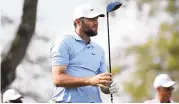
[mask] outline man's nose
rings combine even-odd
[[[168,92],[168,95],[171,96],[172,94],[172,92]]]
[[[98,25],[98,19],[95,19],[94,22],[95,25]]]

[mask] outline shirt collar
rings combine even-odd
[[[74,33],[73,37],[75,40],[80,41],[84,43],[86,42],[75,32],[75,35]],[[94,44],[91,40],[91,38],[88,45],[89,46],[90,46],[94,48]]]

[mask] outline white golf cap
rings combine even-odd
[[[174,83],[176,82],[172,81],[172,79],[166,74],[161,74],[159,75],[155,78],[153,85],[155,89],[156,88],[157,88],[161,86],[162,87],[170,87],[176,84]]]
[[[75,20],[80,18],[82,17],[91,18],[98,17],[102,17],[106,16],[102,13],[101,13],[94,7],[89,4],[85,4],[81,5],[75,8],[74,12],[73,13],[73,21],[75,21]]]
[[[8,89],[8,90],[4,92],[3,97],[3,102],[6,102],[11,100],[15,100],[19,98],[23,98],[22,97],[16,90],[12,89]]]

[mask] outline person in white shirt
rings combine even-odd
[[[175,81],[171,81],[173,80],[166,74],[161,74],[157,76],[154,81],[153,85],[156,90],[156,94],[157,93],[155,98],[154,99],[145,101],[144,103],[173,103],[175,102],[171,99],[173,90],[174,90],[174,86],[176,83]]]

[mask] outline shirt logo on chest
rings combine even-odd
[[[92,55],[97,55],[94,53],[92,53]]]

